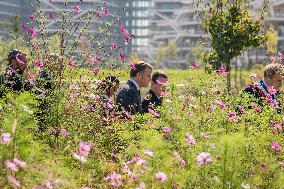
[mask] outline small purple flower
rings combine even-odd
[[[110,175],[104,178],[105,181],[110,181],[112,186],[117,187],[121,186],[122,184],[122,177],[121,175],[114,172],[115,173],[113,173]]]
[[[11,134],[9,133],[3,133],[1,136],[1,143],[4,144],[8,144],[11,140]]]
[[[156,179],[161,182],[163,183],[166,182],[167,178],[166,174],[163,172],[158,172],[156,175]]]
[[[189,145],[197,144],[196,143],[196,142],[193,136],[189,134],[191,133],[187,132],[185,138],[185,139]]]
[[[87,157],[91,149],[91,147],[89,143],[85,142],[80,142],[79,147],[79,154],[82,156]]]
[[[276,151],[276,152],[280,152],[282,150],[282,146],[277,142],[272,142],[272,149]]]
[[[200,153],[197,157],[197,164],[200,165],[205,165],[211,163],[211,157],[210,153],[204,152]]]
[[[61,130],[60,128],[60,133],[63,134],[61,135],[65,137],[69,135],[69,134],[66,129],[62,128]]]
[[[9,160],[5,162],[6,167],[10,170],[13,171],[17,172],[19,170],[16,164],[13,162]]]
[[[170,133],[172,130],[172,128],[170,127],[163,127],[163,132],[166,133]]]
[[[9,175],[7,177],[9,183],[11,183],[15,188],[19,188],[21,186],[19,181],[14,178],[13,176]]]
[[[28,167],[26,162],[20,160],[16,158],[14,158],[13,161],[14,163],[22,168],[24,168]]]
[[[234,112],[230,112],[230,114],[229,112],[227,116],[229,120],[230,121],[236,121],[237,119],[237,114]]]

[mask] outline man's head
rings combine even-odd
[[[139,86],[140,87],[147,87],[149,83],[151,80],[151,76],[153,68],[150,64],[146,63],[143,61],[139,61],[139,62],[133,65],[130,72],[130,76],[131,78],[135,78],[135,80]]]
[[[23,73],[27,66],[26,54],[20,51],[21,50],[14,49],[8,53],[7,59],[9,64],[12,68],[16,70],[21,74],[23,74]]]
[[[165,92],[166,87],[168,80],[168,76],[163,71],[159,70],[157,71],[155,71],[152,76],[151,86],[151,90],[158,96],[161,96],[162,92]]]
[[[269,64],[265,67],[264,76],[265,81],[269,87],[273,87],[277,90],[279,90],[282,85],[282,82],[284,78],[284,69],[283,65],[279,64]]]

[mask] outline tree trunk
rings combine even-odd
[[[227,78],[227,87],[226,85],[227,93],[230,94],[231,94],[231,72],[230,61],[227,61],[226,64]]]
[[[238,64],[237,59],[236,57],[235,67],[235,71],[234,80],[235,88],[237,89],[238,88],[237,83],[237,76],[238,70],[238,66],[237,62]]]

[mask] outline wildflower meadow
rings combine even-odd
[[[7,91],[0,102],[0,188],[55,189],[128,188],[142,189],[147,188],[256,188],[284,188],[284,156],[283,152],[284,138],[284,115],[275,113],[273,106],[261,106],[252,102],[250,97],[242,94],[242,89],[247,85],[255,82],[263,77],[263,65],[248,71],[243,71],[243,86],[236,82],[228,83],[228,74],[230,81],[238,74],[233,69],[229,69],[231,59],[240,54],[245,47],[256,48],[263,40],[261,32],[254,32],[255,36],[249,36],[251,44],[240,45],[237,52],[233,53],[222,62],[222,56],[218,56],[218,51],[205,55],[204,62],[190,62],[185,70],[164,70],[170,79],[164,96],[163,105],[156,110],[145,114],[127,115],[122,118],[109,111],[116,105],[114,99],[102,101],[96,89],[99,80],[108,75],[119,76],[122,86],[129,78],[129,71],[136,60],[128,55],[123,50],[136,35],[128,33],[127,27],[119,23],[119,14],[115,14],[102,0],[98,7],[81,18],[84,22],[69,26],[68,21],[80,14],[82,1],[78,1],[75,7],[69,7],[68,1],[61,5],[68,7],[68,11],[59,12],[55,14],[44,15],[40,8],[40,0],[32,5],[39,7],[34,13],[27,13],[29,20],[21,28],[23,37],[14,39],[9,46],[19,48],[26,52],[28,60],[28,69],[25,79],[38,85],[44,95],[29,91],[18,93]],[[57,25],[59,32],[53,35],[47,33],[44,20],[63,19],[62,25]],[[101,19],[100,33],[91,36],[85,33],[92,19]],[[46,82],[35,77],[43,69],[51,75],[53,88],[45,90]],[[114,41],[110,36],[112,31],[122,37],[122,41]],[[210,63],[215,61],[214,57],[223,64],[215,70]],[[282,57],[279,53],[274,60],[282,64]],[[5,56],[10,49],[4,49],[1,56]],[[258,21],[254,27],[260,31]],[[142,96],[145,95],[146,89],[142,89]],[[242,36],[242,40],[246,40],[246,36]],[[250,104],[251,108],[243,107]],[[80,35],[74,35],[78,30]],[[232,44],[226,44],[227,49]],[[279,101],[284,104],[282,97]],[[248,15],[244,19],[251,19]],[[209,27],[211,23],[207,19]]]

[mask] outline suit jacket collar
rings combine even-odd
[[[140,87],[139,86],[135,80],[134,78],[131,78],[129,81],[133,83],[135,85],[136,89],[140,91]]]

